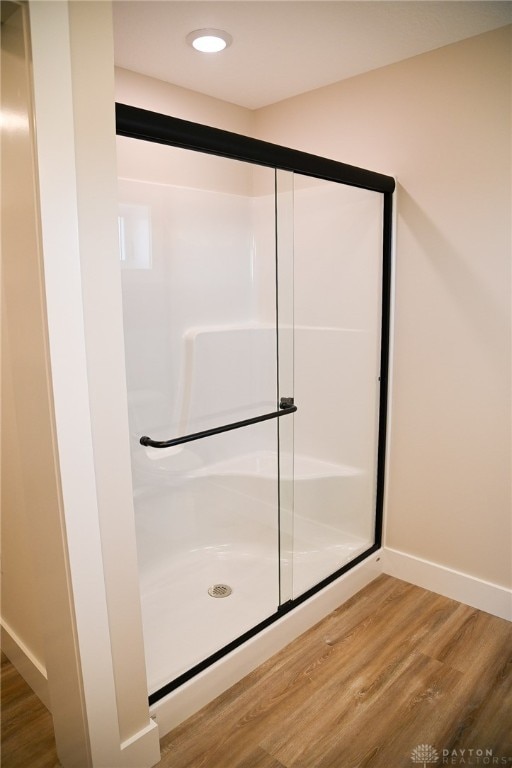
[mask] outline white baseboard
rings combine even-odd
[[[309,629],[376,578],[382,573],[381,549],[329,585],[204,671],[155,704],[150,709],[150,713],[157,721],[161,737],[237,682],[304,632]]]
[[[382,553],[383,573],[390,575],[504,619],[512,622],[512,590],[477,578],[472,576],[397,550],[384,547]]]
[[[159,734],[157,724],[152,718],[148,725],[129,739],[121,744],[121,760],[119,764],[126,768],[138,768],[149,765],[156,766],[160,763],[160,753]]]
[[[24,644],[11,627],[1,618],[1,647],[3,651],[20,674],[42,702],[50,711],[50,706],[47,675],[45,668]]]

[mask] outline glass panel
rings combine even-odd
[[[196,152],[118,137],[120,210],[119,214],[127,371],[133,432],[163,440],[276,410],[275,249],[274,170]]]
[[[278,358],[279,398],[294,398],[294,283],[293,279],[294,259],[294,173],[286,171],[278,170],[276,174],[277,247],[278,323]],[[280,605],[293,598],[293,558],[294,490],[294,415],[289,415],[279,420],[279,496],[280,568]]]
[[[298,596],[369,548],[374,542],[376,491],[380,350],[382,231],[382,194],[295,174],[294,188],[295,378],[295,398],[298,408],[295,418],[293,596]]]
[[[118,137],[120,250],[133,481],[138,537],[143,621],[150,689],[154,691],[278,610],[278,554],[277,419],[171,448],[159,449],[140,446],[141,435],[162,441],[277,411],[276,275],[275,268],[275,172],[270,169],[211,155]],[[233,592],[225,598],[209,596],[208,587],[226,582]]]
[[[278,606],[277,493],[277,475],[275,465],[277,446],[277,419],[201,440],[178,448],[179,452],[159,459],[148,458],[156,477],[136,499],[136,518],[142,612],[149,694],[154,692],[274,613]],[[222,596],[224,584],[233,591],[227,597],[212,597],[207,590],[214,586]],[[267,453],[260,452],[261,445],[267,445]],[[211,456],[230,457],[214,461]]]

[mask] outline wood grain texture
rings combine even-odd
[[[2,653],[1,675],[1,768],[56,768],[60,765],[57,756],[53,731],[53,722],[49,712]]]
[[[247,765],[247,760],[257,745],[287,768],[390,768],[412,766],[411,751],[421,743],[437,748],[442,765],[442,749],[491,749],[500,763],[512,765],[512,624],[396,579],[384,575],[163,739],[162,768],[239,768]]]
[[[512,765],[512,623],[387,576],[382,576],[161,740],[162,756],[157,768],[412,768],[411,751],[420,744],[432,745],[439,753],[438,765],[484,765],[471,750],[493,750],[488,765]],[[2,666],[2,681],[5,698],[2,767],[55,768],[58,764],[51,738],[51,718],[7,661]]]

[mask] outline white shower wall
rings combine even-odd
[[[172,187],[156,187],[150,184],[123,181],[120,186],[121,195],[147,212],[149,219],[147,250],[151,254],[144,267],[132,269],[129,264],[122,270],[128,386],[136,418],[145,429],[168,429],[170,438],[181,425],[187,410],[189,432],[199,428],[199,416],[186,409],[190,394],[183,390],[188,383],[192,355],[202,338],[198,330],[203,327],[243,327],[257,322],[255,288],[257,282],[255,258],[257,245],[251,235],[249,199],[239,196],[225,196],[209,192]],[[207,400],[196,399],[207,407],[211,398],[218,399],[219,381],[212,381],[207,388]],[[216,404],[220,411],[232,409],[229,402]],[[237,363],[220,357],[220,364]],[[268,398],[275,402],[275,386]],[[225,369],[225,383],[230,371]]]
[[[219,355],[219,379],[205,383],[205,396],[196,397],[198,411],[190,412],[190,390],[190,367],[202,342],[201,328],[244,328],[264,321],[263,313],[275,307],[275,280],[271,276],[274,243],[271,226],[261,227],[262,205],[274,218],[269,196],[252,197],[250,193],[255,183],[265,185],[268,193],[273,189],[273,171],[167,147],[158,147],[163,162],[153,164],[160,174],[155,177],[150,160],[156,148],[148,144],[137,169],[138,178],[121,178],[119,184],[121,205],[120,216],[126,220],[122,231],[130,240],[141,216],[147,216],[146,238],[138,242],[140,252],[124,263],[122,273],[128,384],[134,424],[148,430],[166,430],[167,437],[212,426],[208,417],[217,414],[226,421],[228,415],[254,403],[257,412],[262,399],[273,408],[276,396],[274,383],[262,382],[262,391],[255,400],[253,396],[257,382],[246,392],[233,392],[231,369],[238,366],[236,350],[227,357],[219,347],[203,353]],[[137,155],[139,141],[118,138],[121,177],[135,171],[132,153]],[[275,363],[275,339],[270,339],[268,359],[263,359],[259,370],[265,371]],[[167,170],[167,183],[162,183],[162,167],[170,155],[174,162]],[[191,161],[187,174],[180,172],[180,164]],[[199,159],[201,168],[193,169]],[[270,270],[264,263],[270,259]]]

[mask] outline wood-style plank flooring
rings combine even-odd
[[[512,765],[512,623],[508,622],[388,576],[381,577],[195,715],[162,739],[162,758],[157,768],[409,768],[416,765]],[[57,759],[48,735],[52,719],[24,684],[12,682],[17,675],[9,663],[2,664],[3,726],[2,768],[55,768]]]
[[[6,656],[2,653],[1,660],[1,744],[0,765],[4,768],[55,768],[60,765],[56,752],[52,719],[50,713],[16,670]]]

